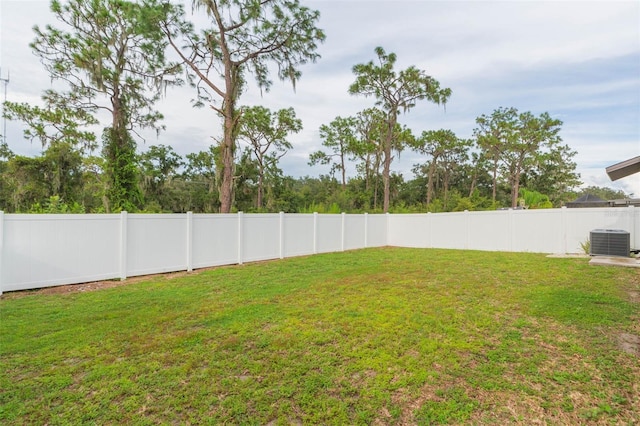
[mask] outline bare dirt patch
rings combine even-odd
[[[638,356],[640,357],[640,336],[629,333],[621,333],[618,337],[618,345],[623,352]]]
[[[95,281],[95,282],[55,286],[38,289],[9,292],[2,295],[2,299],[16,299],[36,295],[48,295],[65,294],[85,292],[117,287],[132,284],[150,279],[149,275],[144,277],[136,277],[121,281],[122,280]]]
[[[152,280],[170,280],[204,272],[210,270],[228,267],[241,267],[246,265],[273,262],[278,260],[266,260],[264,261],[246,262],[241,265],[236,264],[206,267],[191,271],[180,271],[132,277],[122,280],[117,279],[84,283],[55,286],[30,290],[14,291],[3,293],[0,297],[2,299],[16,299],[33,295],[44,295],[67,294],[94,291],[111,288],[129,285]]]
[[[1,294],[2,299],[16,299],[33,295],[50,295],[78,293],[94,291],[123,286],[154,280],[159,280],[164,279],[169,280],[186,276],[190,274],[197,274],[210,269],[215,269],[213,268],[204,268],[189,272],[184,271],[169,273],[148,275],[128,278],[124,280],[111,280],[55,286],[31,290],[15,291]]]

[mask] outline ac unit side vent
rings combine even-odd
[[[590,232],[590,255],[595,256],[608,256],[629,257],[630,253],[630,233],[623,230],[601,229],[597,229]]]

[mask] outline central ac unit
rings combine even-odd
[[[610,256],[629,257],[630,253],[630,233],[624,230],[604,229],[595,229],[590,232],[590,255],[595,256]]]

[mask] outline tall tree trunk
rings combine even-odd
[[[448,197],[449,179],[449,173],[445,170],[443,180],[444,192],[443,201],[443,205],[445,209],[446,212],[447,210]]]
[[[378,180],[379,175],[377,175],[375,180],[374,187],[374,210],[377,209],[378,195],[379,178]]]
[[[433,194],[433,178],[435,171],[436,163],[436,159],[434,158],[431,163],[429,167],[428,174],[427,191],[427,195],[426,202],[427,206],[431,203]]]
[[[365,191],[368,193],[371,184],[370,179],[371,181],[370,160],[370,154],[366,154],[365,165]]]
[[[383,211],[384,213],[388,212],[390,203],[390,171],[391,157],[391,153],[390,142],[389,146],[385,147],[384,157],[383,176]]]
[[[513,208],[517,207],[519,190],[519,186],[520,172],[516,172],[513,177],[512,184],[511,197],[512,195],[512,208]]]
[[[341,145],[340,158],[341,162],[341,166],[342,187],[343,191],[346,187],[346,172],[345,168],[344,151]]]
[[[118,87],[116,87],[111,97],[112,113],[112,126],[105,129],[104,140],[104,155],[106,162],[107,188],[106,195],[108,201],[107,212],[124,210],[134,211],[142,205],[142,195],[138,186],[137,169],[135,165],[135,143],[129,134],[127,129],[128,117]]]
[[[496,200],[497,174],[497,163],[494,159],[493,173],[492,182],[492,201],[495,205]]]
[[[388,212],[390,204],[390,173],[391,155],[391,151],[393,140],[393,132],[396,122],[395,114],[391,114],[393,116],[389,119],[386,138],[384,148],[383,180],[384,189],[383,208],[384,213]]]
[[[233,116],[225,117],[225,121],[224,136],[221,148],[222,162],[222,171],[220,193],[220,213],[230,213],[232,204],[234,165],[234,146],[235,142],[232,137],[233,131]]]
[[[374,164],[371,165],[371,184],[373,185],[374,193],[374,205],[373,207],[376,211],[378,201],[380,170],[380,156],[378,151],[375,155],[374,160]]]
[[[220,213],[230,213],[233,204],[234,174],[235,164],[234,160],[235,156],[235,148],[236,138],[238,131],[239,112],[235,109],[235,104],[239,95],[240,83],[240,70],[237,66],[225,65],[225,83],[226,91],[222,108],[224,119],[224,134],[221,146],[221,159],[222,166],[220,194]],[[225,62],[231,62],[230,58],[225,58]]]
[[[470,199],[473,195],[474,191],[477,184],[477,179],[478,175],[477,168],[474,168],[474,172],[473,172],[471,184],[470,183],[469,197]]]
[[[263,180],[264,173],[262,169],[261,168],[259,175],[258,185],[257,202],[257,209],[261,209],[263,205]]]

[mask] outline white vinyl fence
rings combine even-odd
[[[326,214],[130,214],[60,215],[0,214],[0,292],[78,283],[208,267],[371,247],[389,246],[551,253],[578,253],[593,229],[620,229],[630,232],[632,248],[640,248],[640,209],[627,208],[521,210],[424,214]]]
[[[388,229],[388,244],[393,246],[429,248],[442,248],[496,251],[552,253],[583,253],[581,245],[589,240],[590,232],[595,229],[620,229],[630,233],[630,244],[632,248],[640,248],[640,210],[631,206],[622,208],[588,208],[490,211],[399,215],[390,215]]]
[[[7,214],[0,212],[0,292],[104,280],[175,271],[272,259],[387,245],[386,215],[374,215],[262,214],[128,214],[124,212],[120,214],[55,215]]]

